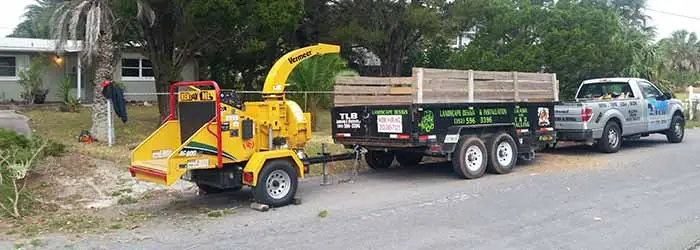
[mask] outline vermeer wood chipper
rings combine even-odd
[[[170,89],[170,114],[158,129],[133,150],[129,170],[132,176],[138,179],[169,186],[181,178],[196,183],[203,192],[210,193],[240,189],[244,186],[250,186],[256,202],[273,206],[283,206],[291,203],[295,195],[299,178],[303,178],[310,164],[356,158],[359,151],[340,155],[309,157],[304,153],[304,147],[312,135],[310,113],[304,113],[298,104],[285,98],[284,92],[287,80],[294,67],[304,60],[316,55],[341,52],[338,45],[318,44],[289,52],[275,63],[268,74],[263,87],[263,101],[241,103],[234,91],[222,91],[214,81],[182,82],[173,84]]]

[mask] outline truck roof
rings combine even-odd
[[[588,79],[583,81],[582,84],[589,84],[605,82],[628,82],[632,81],[643,80],[644,79],[636,78],[630,78],[618,77],[615,77],[611,78],[602,78]]]

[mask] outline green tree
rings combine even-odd
[[[423,38],[431,37],[443,31],[443,20],[440,12],[446,1],[391,1],[387,0],[375,1],[362,1],[343,0],[334,2],[333,15],[338,17],[334,23],[335,27],[331,35],[338,41],[344,41],[346,48],[359,47],[365,48],[375,54],[381,61],[380,76],[397,76],[401,74],[403,65],[410,52],[416,50]]]
[[[341,76],[353,76],[357,74],[347,68],[347,63],[337,54],[316,56],[308,59],[300,63],[293,71],[288,80],[290,86],[288,89],[294,91],[333,91],[336,77]],[[307,95],[301,94],[296,94],[289,96],[308,109],[312,116],[312,129],[316,130],[318,126],[316,118],[319,110],[331,108],[333,102],[331,94],[321,93],[312,93]]]
[[[259,48],[269,48],[278,49],[278,40],[282,30],[295,29],[302,12],[300,1],[270,0],[116,0],[115,4],[122,19],[120,27],[126,27],[120,31],[122,41],[128,41],[142,49],[152,62],[158,92],[166,92],[173,83],[180,80],[180,74],[185,64],[199,53],[204,55],[204,65],[208,65],[208,72],[216,79],[222,75],[231,74],[231,70],[221,66],[222,64],[228,66],[234,63],[242,63],[254,70],[263,64],[250,65],[249,62],[254,61],[260,64],[260,60],[248,60],[256,57],[247,58],[235,57],[235,52],[248,51],[254,56],[261,54],[268,58],[270,53],[260,53]],[[166,96],[159,96],[159,108],[162,118],[168,113]]]
[[[589,78],[619,76],[632,61],[632,52],[624,41],[615,38],[622,32],[618,17],[614,11],[606,4],[606,0],[577,2],[569,1],[559,1],[548,15],[549,17],[544,25],[544,31],[541,37],[543,50],[547,52],[544,58],[547,63],[545,70],[556,73],[560,81],[560,95],[565,98],[572,98],[581,80]]]
[[[23,13],[24,20],[14,29],[13,33],[8,36],[10,37],[35,38],[40,38],[47,39],[51,38],[51,18],[60,3],[66,2],[66,0],[35,0],[37,1],[33,4],[26,6],[24,15]]]
[[[698,71],[698,59],[700,59],[700,44],[697,36],[694,32],[690,32],[686,30],[679,30],[673,32],[669,38],[662,39],[659,43],[660,48],[669,61],[671,69],[679,71]]]
[[[82,38],[82,59],[89,64],[94,64],[95,69],[94,88],[92,108],[92,125],[90,131],[98,140],[106,141],[108,136],[107,125],[107,108],[107,102],[103,95],[101,82],[113,79],[115,64],[115,45],[113,39],[113,32],[114,16],[108,0],[74,0],[60,3],[54,13],[52,23],[54,25],[52,30],[53,36],[57,41],[57,49],[61,54],[67,41]]]
[[[539,71],[545,66],[544,53],[541,41],[549,10],[541,3],[533,3],[529,1],[494,1],[484,8],[488,10],[488,14],[476,27],[477,31],[473,41],[465,48],[451,58],[451,64],[458,69],[469,69],[515,71]]]

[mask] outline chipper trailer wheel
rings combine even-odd
[[[488,146],[489,159],[487,167],[487,172],[498,174],[506,174],[512,171],[516,163],[518,154],[517,150],[517,146],[514,139],[507,133],[499,133],[490,138],[487,144]]]
[[[284,160],[273,160],[267,162],[264,166],[258,177],[257,185],[253,189],[253,193],[255,200],[259,203],[268,205],[271,207],[279,207],[291,204],[293,202],[298,186],[298,171],[291,162]]]
[[[454,171],[460,178],[467,179],[474,179],[482,177],[484,175],[488,159],[488,155],[486,147],[484,143],[480,138],[473,136],[462,136],[452,156],[452,163]]]

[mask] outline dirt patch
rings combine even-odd
[[[179,182],[175,185],[167,188],[159,185],[138,181],[131,177],[126,166],[110,161],[102,160],[74,153],[70,153],[65,156],[46,160],[39,173],[32,181],[34,190],[38,191],[38,196],[43,202],[56,204],[62,209],[104,208],[116,205],[124,205],[124,203],[135,203],[154,190],[165,190],[177,192],[192,189],[192,185],[186,182]]]
[[[563,171],[590,170],[601,167],[609,163],[610,159],[606,154],[602,154],[588,146],[580,144],[566,142],[557,145],[557,148],[543,151],[536,154],[536,160],[525,165],[532,165],[526,169],[526,172],[537,173],[545,173]]]
[[[5,224],[0,224],[0,238],[31,237],[48,232],[76,233],[81,234],[126,229],[134,229],[142,226],[153,218],[172,211],[165,208],[174,202],[196,196],[198,189],[189,182],[179,182],[169,187],[138,181],[131,177],[126,166],[110,161],[102,160],[71,152],[61,157],[48,158],[40,164],[39,171],[30,178],[29,185],[32,191],[32,197],[35,201],[32,207],[33,213],[21,220],[9,221]],[[178,208],[188,212],[203,213],[196,206],[178,206]]]

